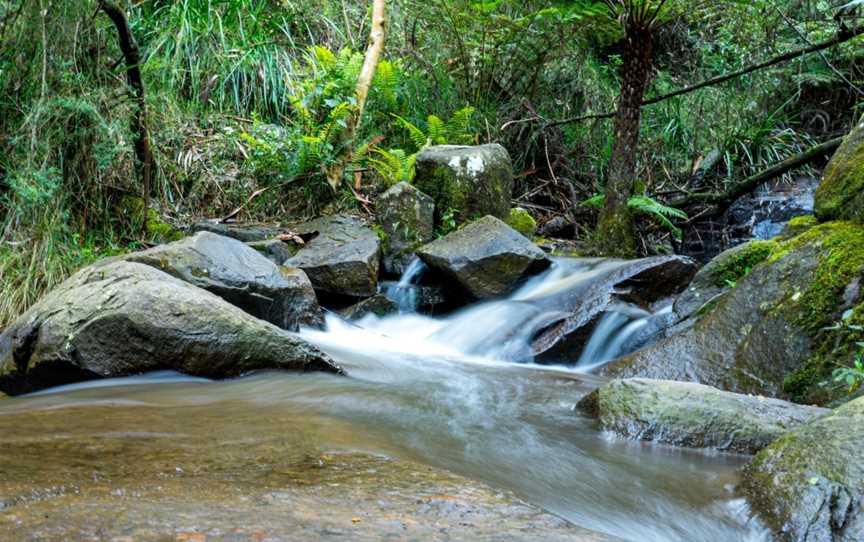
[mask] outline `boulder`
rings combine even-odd
[[[218,221],[205,220],[196,223],[191,227],[192,233],[203,232],[208,232],[223,236],[232,238],[244,242],[254,242],[270,240],[274,238],[284,231],[284,227],[274,224],[251,224],[231,223],[225,224]]]
[[[433,199],[405,182],[400,182],[383,193],[376,202],[376,219],[384,235],[384,261],[385,270],[394,274],[401,274],[414,257],[413,252],[416,248],[434,239],[434,221],[435,205]]]
[[[608,365],[599,371],[609,377],[640,377],[697,382],[736,392],[788,398],[801,403],[826,404],[830,399],[831,389],[820,384],[830,379],[832,369],[840,364],[848,364],[856,348],[854,334],[844,334],[829,330],[847,314],[847,324],[864,324],[864,300],[860,286],[864,269],[864,228],[847,222],[834,222],[817,226],[790,240],[773,242],[769,257],[738,280],[732,289],[703,310],[694,325],[647,348]]]
[[[242,242],[208,232],[202,232],[179,241],[140,252],[131,253],[95,265],[104,265],[120,259],[149,265],[177,278],[211,292],[251,314],[287,330],[296,330],[301,326],[320,326],[323,322],[323,316],[311,284],[304,272],[298,269],[279,266]]]
[[[342,315],[350,320],[358,320],[370,314],[380,317],[391,315],[399,312],[399,307],[397,303],[387,297],[383,294],[378,294],[340,311]]]
[[[122,376],[160,369],[168,369],[210,378],[234,377],[258,369],[283,369],[341,371],[326,354],[292,334],[252,316],[217,296],[149,266],[133,262],[115,261],[82,269],[28,310],[0,336],[0,390],[13,395],[48,387],[91,379]]]
[[[754,267],[769,257],[776,244],[769,241],[752,241],[726,250],[712,260],[699,271],[685,291],[675,300],[674,311],[680,319],[688,318],[729,290]]]
[[[580,409],[598,419],[602,429],[629,438],[653,441],[672,445],[753,454],[765,447],[786,432],[830,411],[826,409],[798,405],[777,399],[737,394],[694,383],[641,379],[612,380],[585,397],[578,405]]]
[[[546,254],[517,232],[495,217],[486,216],[434,242],[424,246],[417,251],[418,256],[429,266],[453,278],[476,298],[485,299],[508,293],[522,277],[548,267],[550,262]]]
[[[858,542],[864,539],[864,434],[864,397],[841,406],[829,415],[819,418],[788,433],[760,452],[744,470],[742,487],[753,509],[778,534],[778,538],[790,542]]]
[[[354,217],[342,215],[321,218],[296,226],[295,231],[301,235],[312,237],[298,253],[287,261],[285,265],[299,268],[306,272],[316,290],[332,294],[356,297],[367,297],[376,294],[380,259],[380,242],[377,234]]]
[[[864,223],[864,117],[858,124],[845,139],[826,167],[821,183],[817,189],[815,197],[815,214],[821,221],[836,220],[853,220]]]
[[[494,216],[503,220],[508,218],[513,187],[513,174],[510,156],[500,144],[491,144],[479,146],[453,146],[449,145],[428,147],[419,153],[416,160],[414,185],[434,199],[439,215],[454,210],[462,222],[488,215]]]

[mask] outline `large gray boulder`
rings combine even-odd
[[[546,254],[527,239],[500,220],[492,216],[487,216],[419,249],[416,254],[429,266],[453,278],[475,297],[482,299],[498,296],[509,292],[522,277],[548,267],[550,262]]]
[[[294,256],[285,262],[286,265],[299,268],[306,272],[316,290],[332,294],[356,297],[368,297],[376,294],[380,259],[380,242],[377,234],[354,217],[343,215],[324,217],[300,225],[293,229],[298,233],[312,239]]]
[[[82,269],[28,310],[0,336],[0,390],[13,395],[57,385],[92,379],[130,375],[160,369],[170,369],[189,374],[212,378],[230,377],[261,369],[281,369],[341,371],[326,354],[290,333],[252,316],[217,296],[146,265],[122,260]]]
[[[592,392],[579,403],[580,409],[598,419],[602,429],[629,438],[653,441],[674,445],[752,454],[762,449],[786,432],[830,411],[826,409],[799,405],[776,399],[725,392],[701,384],[645,379],[614,380]]]
[[[513,186],[513,174],[510,156],[501,145],[491,144],[479,146],[455,146],[449,145],[428,147],[419,153],[416,160],[414,185],[434,199],[439,215],[453,208],[462,222],[487,215],[505,220],[509,215]]]
[[[405,182],[400,182],[383,193],[376,202],[376,219],[385,236],[384,249],[384,266],[389,273],[401,274],[413,258],[413,252],[417,247],[434,240],[434,221],[435,205],[433,199]]]
[[[832,388],[820,385],[831,378],[831,371],[839,365],[849,363],[856,347],[853,335],[827,331],[848,313],[852,319],[848,323],[857,325],[864,314],[864,291],[860,286],[864,277],[864,228],[844,221],[819,225],[793,239],[774,243],[769,257],[735,282],[735,287],[702,310],[694,325],[645,349],[607,365],[599,372],[606,376],[621,378],[638,377],[697,382],[730,391],[786,398],[800,403],[825,404],[832,399]]]
[[[776,531],[780,539],[790,542],[858,542],[864,539],[864,398],[859,398],[838,408],[831,414],[813,421],[788,433],[760,452],[744,470],[743,489],[752,507],[764,521]]]
[[[296,330],[301,326],[320,326],[323,322],[323,315],[318,303],[311,283],[302,270],[279,266],[252,248],[237,240],[208,232],[201,232],[182,240],[144,251],[127,254],[116,258],[148,265],[184,281],[209,291],[255,316],[288,330]],[[112,259],[96,266],[116,261]]]

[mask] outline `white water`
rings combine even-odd
[[[770,541],[764,528],[749,519],[746,505],[733,493],[737,469],[745,460],[739,456],[698,452],[620,440],[597,432],[593,421],[579,415],[574,406],[583,395],[601,383],[597,378],[567,370],[506,362],[526,355],[533,334],[555,315],[555,297],[577,289],[618,265],[610,262],[561,262],[506,299],[479,304],[444,319],[408,313],[384,318],[370,316],[351,324],[329,315],[326,330],[303,330],[299,335],[325,350],[345,368],[348,378],[324,374],[267,373],[224,383],[203,383],[180,377],[172,384],[166,374],[122,380],[123,387],[94,387],[86,384],[52,394],[6,401],[0,408],[0,415],[35,409],[77,407],[74,416],[89,405],[155,406],[177,410],[178,417],[203,407],[229,418],[256,408],[306,414],[310,420],[330,419],[353,428],[353,442],[341,441],[333,445],[377,452],[438,466],[510,491],[580,526],[633,541]],[[612,324],[600,324],[586,351],[587,366],[618,351],[643,326],[635,324],[653,315],[622,309],[607,318]],[[139,431],[159,429],[140,426]]]

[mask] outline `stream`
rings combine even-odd
[[[762,525],[750,517],[746,504],[734,493],[738,470],[748,458],[737,455],[678,449],[654,444],[624,441],[598,432],[594,422],[573,409],[580,398],[601,382],[586,370],[639,346],[636,336],[669,309],[660,307],[654,312],[622,305],[605,314],[575,367],[536,365],[530,362],[530,339],[551,320],[550,300],[559,292],[608,272],[610,263],[569,264],[561,261],[504,300],[482,302],[444,318],[413,313],[410,292],[390,291],[399,298],[400,314],[382,318],[371,316],[351,323],[329,314],[326,330],[302,330],[299,335],[326,351],[343,366],[349,377],[321,374],[261,373],[230,381],[214,382],[165,372],[72,385],[0,402],[0,473],[23,486],[82,483],[97,473],[109,481],[159,459],[160,450],[170,448],[179,473],[197,460],[229,483],[265,483],[274,460],[260,446],[278,447],[284,434],[320,449],[379,454],[441,468],[513,493],[580,527],[632,541],[755,541],[772,539]],[[63,442],[101,438],[109,435],[117,449],[84,454]],[[399,282],[404,291],[416,280],[410,275]],[[408,273],[422,274],[422,265],[413,265]]]

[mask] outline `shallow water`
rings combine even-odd
[[[329,317],[327,331],[304,331],[300,334],[332,355],[350,375],[264,373],[228,382],[210,382],[165,373],[77,386],[0,402],[0,470],[7,488],[47,488],[93,480],[144,479],[156,472],[168,478],[205,471],[228,484],[267,484],[284,477],[298,480],[313,475],[305,462],[318,449],[367,452],[432,465],[509,491],[580,526],[633,541],[687,541],[770,540],[763,527],[749,518],[745,504],[733,494],[737,470],[746,459],[735,455],[705,453],[615,439],[596,431],[595,423],[574,411],[575,402],[600,383],[596,378],[569,370],[495,361],[495,355],[476,356],[474,343],[458,337],[495,336],[494,308],[477,317],[456,316],[437,320],[414,315],[402,315],[381,320],[371,317],[352,325]],[[524,339],[508,331],[498,335],[502,348],[507,341]],[[536,292],[554,290],[554,285],[527,284]],[[89,439],[99,444],[82,450],[80,443]]]

